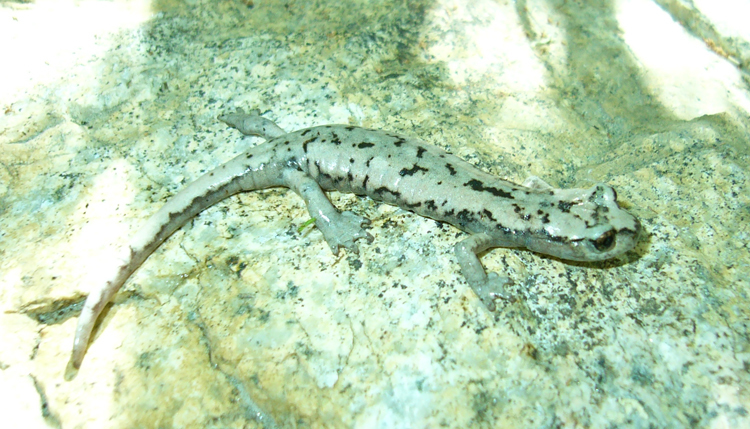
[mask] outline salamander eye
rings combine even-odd
[[[616,234],[614,230],[609,230],[601,235],[595,240],[591,240],[596,250],[603,252],[611,250],[614,246],[616,241]]]

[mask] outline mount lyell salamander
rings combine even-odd
[[[288,133],[256,112],[239,112],[218,117],[244,134],[264,137],[268,142],[252,148],[201,177],[176,194],[138,230],[121,254],[122,263],[106,282],[95,286],[86,299],[77,326],[70,365],[76,369],[80,367],[96,321],[104,307],[131,275],[160,244],[199,212],[236,193],[273,187],[288,187],[302,197],[315,224],[336,255],[341,247],[358,252],[356,241],[363,238],[372,243],[373,237],[362,228],[369,220],[349,212],[340,212],[329,201],[323,190],[335,190],[366,196],[442,222],[447,222],[468,233],[468,237],[456,244],[455,253],[462,273],[478,297],[490,310],[494,310],[494,299],[504,296],[503,286],[507,280],[494,273],[487,275],[476,254],[493,247],[523,248],[567,260],[600,261],[620,255],[635,247],[641,229],[639,220],[618,206],[615,190],[602,184],[585,189],[556,189],[536,177],[529,177],[521,186],[493,176],[460,159],[424,142],[386,132],[345,125],[318,126]]]

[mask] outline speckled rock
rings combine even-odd
[[[7,421],[64,428],[135,427],[229,428],[292,427],[423,428],[432,427],[750,427],[750,283],[750,243],[748,36],[737,9],[727,13],[713,3],[634,0],[588,4],[493,1],[272,1],[42,2],[0,5],[0,35],[15,42],[0,49],[17,67],[0,71],[0,328],[0,409]],[[332,193],[334,204],[372,219],[373,244],[360,244],[360,254],[332,255],[318,230],[297,231],[308,218],[300,198],[283,189],[237,195],[209,209],[168,240],[128,282],[101,319],[81,370],[70,382],[64,379],[78,309],[92,284],[115,263],[112,251],[173,193],[258,140],[244,137],[215,120],[218,114],[237,108],[257,108],[287,130],[329,123],[350,123],[419,137],[514,182],[535,174],[560,187],[610,183],[628,208],[642,220],[646,234],[634,252],[604,263],[570,263],[519,250],[495,249],[482,258],[488,269],[510,276],[515,298],[489,314],[462,279],[451,247],[464,234],[451,227],[366,199]],[[45,44],[36,39],[40,23],[51,31],[66,20],[50,16],[82,18],[79,28]]]

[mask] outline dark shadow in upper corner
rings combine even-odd
[[[549,85],[557,90],[558,99],[570,103],[571,109],[565,109],[592,127],[605,132],[610,142],[601,146],[602,151],[608,150],[635,134],[648,134],[661,131],[679,121],[651,94],[641,78],[641,72],[634,57],[620,36],[613,2],[609,0],[590,2],[580,2],[556,0],[547,0],[548,6],[557,12],[556,17],[560,17],[559,25],[563,31],[567,52],[567,68],[561,71],[548,61],[544,53],[537,50],[537,55],[547,68]],[[537,37],[532,27],[528,9],[524,0],[517,1],[517,11],[527,35],[533,43]]]

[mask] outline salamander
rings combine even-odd
[[[469,235],[455,245],[455,254],[462,274],[481,302],[492,312],[495,308],[495,299],[508,297],[503,287],[508,280],[494,273],[486,273],[476,254],[495,247],[522,248],[566,260],[579,261],[599,261],[619,256],[635,247],[641,228],[639,220],[619,206],[615,189],[603,184],[577,189],[556,189],[534,175],[519,185],[492,175],[453,155],[419,140],[387,132],[346,125],[318,126],[288,133],[256,111],[247,113],[240,110],[218,118],[243,134],[264,137],[267,143],[255,146],[199,178],[177,193],[140,228],[121,251],[122,263],[106,282],[94,286],[84,303],[76,330],[70,365],[76,369],[80,367],[96,321],[106,304],[150,254],[176,230],[201,211],[236,193],[275,187],[287,187],[303,198],[310,216],[335,255],[342,248],[358,253],[357,241],[373,242],[373,237],[365,229],[370,220],[348,211],[341,212],[332,205],[324,191],[335,190],[368,197],[457,227]]]

